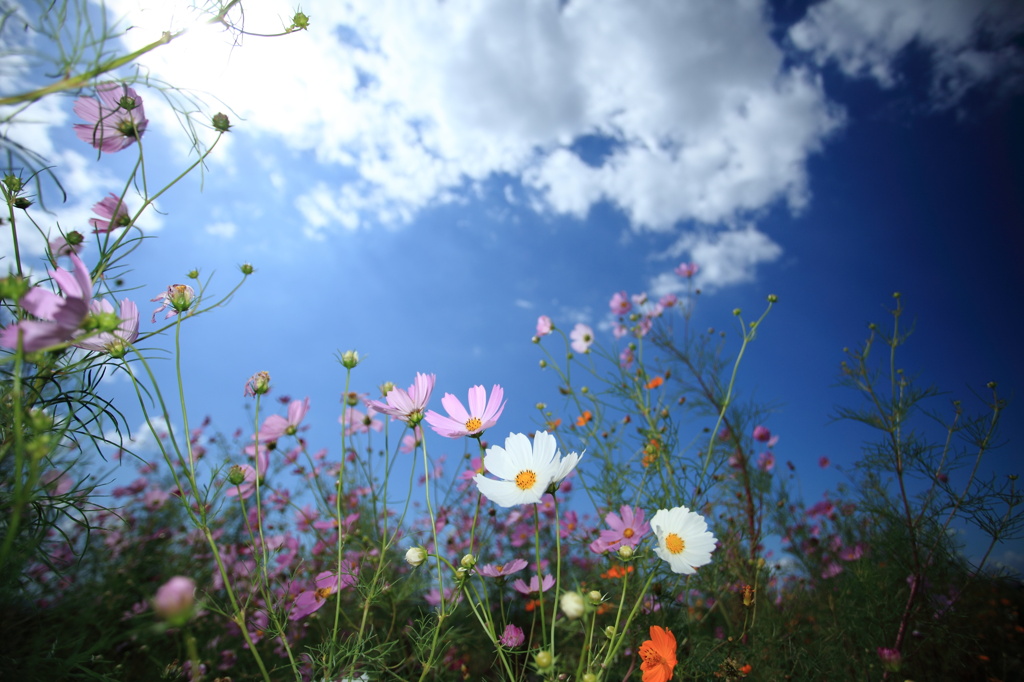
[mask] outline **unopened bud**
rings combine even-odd
[[[212,124],[215,130],[219,132],[228,132],[231,126],[231,124],[228,116],[222,113],[216,113],[212,119]]]
[[[536,667],[541,670],[544,670],[550,667],[553,663],[553,655],[548,651],[544,650],[537,653],[534,660]]]
[[[353,350],[347,350],[341,354],[341,365],[347,369],[354,369],[358,364],[360,359],[357,351]]]
[[[417,547],[412,547],[407,550],[405,557],[406,562],[415,567],[420,566],[427,559],[427,553],[424,548],[416,546]]]
[[[230,485],[235,486],[241,485],[245,479],[245,475],[244,471],[240,465],[233,465],[228,472],[228,481]]]
[[[621,559],[626,560],[632,558],[634,551],[632,546],[628,545],[621,545],[616,552]]]

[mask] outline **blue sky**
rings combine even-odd
[[[509,401],[498,432],[533,430],[536,402],[557,403],[556,378],[537,369],[540,353],[530,342],[537,315],[548,314],[564,329],[586,321],[610,344],[608,300],[614,291],[664,293],[681,284],[667,275],[681,260],[700,263],[698,324],[733,330],[733,307],[754,318],[771,292],[780,298],[743,366],[742,389],[776,409],[766,424],[781,436],[776,457],[798,463],[809,500],[844,478],[837,470],[815,471],[819,456],[849,466],[868,433],[850,424],[830,424],[833,407],[855,399],[835,386],[843,349],[863,342],[868,321],[887,325],[892,292],[900,291],[916,328],[902,366],[969,405],[992,379],[1010,396],[1024,384],[1019,348],[1024,216],[1024,14],[1014,2],[859,1],[636,3],[625,0],[368,3],[366,7],[315,0],[303,3],[312,30],[272,40],[249,39],[231,52],[215,34],[160,50],[142,61],[152,73],[182,87],[210,92],[231,107],[236,126],[212,158],[201,188],[195,175],[169,193],[140,225],[157,239],[138,251],[127,281],[144,301],[194,267],[214,276],[212,293],[230,290],[239,263],[252,262],[258,270],[229,306],[188,326],[184,375],[194,415],[210,414],[227,433],[245,422],[243,381],[257,369],[271,372],[277,395],[311,396],[312,446],[335,446],[343,373],[332,357],[337,350],[359,349],[358,391],[389,380],[406,387],[418,370],[438,374],[437,395],[500,383]],[[56,211],[62,226],[83,226],[92,204],[122,186],[129,157],[95,159],[70,132],[72,99],[58,99],[34,112],[45,125],[10,130],[70,173],[71,202]],[[156,173],[181,167],[190,152],[172,113],[156,93],[141,88],[150,122],[145,149]],[[187,12],[126,0],[107,5],[136,29],[124,33],[124,47],[135,49],[166,29],[187,25]],[[1022,419],[1012,402],[1002,430],[1008,445],[990,455],[995,471],[1017,472]],[[267,0],[247,9],[247,29],[278,31],[294,8]]]

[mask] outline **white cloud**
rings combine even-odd
[[[827,0],[811,7],[805,17],[789,30],[789,37],[798,48],[808,51],[819,66],[833,60],[847,76],[873,78],[881,87],[892,88],[901,80],[896,68],[897,59],[912,44],[928,52],[931,61],[931,92],[935,105],[942,107],[956,104],[969,89],[1000,78],[1005,88],[1009,79],[1019,82],[1024,62],[1024,53],[1010,42],[1024,30],[1024,7],[1016,0],[834,0]]]
[[[709,293],[719,288],[753,281],[758,264],[775,262],[782,254],[782,247],[751,225],[727,231],[704,230],[685,233],[669,251],[673,254],[689,253],[689,260],[698,264],[699,270],[693,278],[693,285]],[[679,293],[687,288],[686,281],[671,272],[660,274],[651,280],[649,287],[652,296],[659,297],[668,293]]]
[[[781,199],[797,210],[809,200],[805,161],[842,122],[842,113],[828,103],[814,74],[785,67],[781,48],[772,40],[764,5],[748,1],[639,5],[625,0],[560,3],[550,0],[455,0],[443,3],[384,0],[374,3],[306,2],[302,8],[313,18],[311,31],[271,40],[249,40],[227,60],[204,48],[169,46],[143,61],[170,80],[211,90],[247,119],[237,129],[277,136],[290,148],[315,154],[318,161],[357,171],[360,180],[345,183],[322,181],[297,201],[316,239],[325,230],[409,220],[424,207],[458,201],[488,178],[503,174],[521,180],[535,209],[584,217],[595,202],[608,201],[622,209],[637,229],[669,230],[681,221],[728,222]],[[585,161],[578,142],[590,139],[611,144],[602,162]],[[247,11],[248,28],[282,23],[259,6]],[[142,44],[163,27],[152,23],[151,36],[134,30],[126,38]],[[195,58],[204,61],[203,77],[197,81]],[[137,2],[121,1],[118,9],[128,12]]]
[[[232,239],[238,230],[236,224],[230,221],[221,221],[210,224],[204,229],[208,234],[225,239]]]

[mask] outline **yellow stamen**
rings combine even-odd
[[[678,554],[684,551],[685,547],[685,542],[681,537],[674,533],[670,533],[665,539],[665,546],[667,550],[673,554]]]
[[[476,417],[472,417],[466,421],[465,426],[467,431],[472,432],[480,429],[482,425],[482,421]]]
[[[627,538],[627,539],[632,537],[635,533],[633,529],[631,528],[626,528],[623,532],[623,537]]]
[[[537,477],[534,471],[528,470],[524,470],[517,474],[515,481],[517,487],[521,490],[527,490],[533,488],[537,481]]]
[[[318,588],[315,592],[315,599],[318,601],[324,601],[332,592],[332,588]]]

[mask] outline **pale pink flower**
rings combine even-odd
[[[163,319],[167,319],[174,315],[188,310],[195,300],[195,294],[194,290],[191,286],[182,284],[174,284],[168,286],[166,290],[157,296],[151,299],[151,302],[160,302],[161,304],[153,313],[151,322],[155,322],[157,314],[166,309],[170,308]]]
[[[59,235],[48,242],[49,248],[54,257],[68,256],[74,253],[78,253],[82,251],[85,245],[81,233],[73,231],[65,235]],[[69,242],[68,237],[73,237],[72,241],[77,241],[73,244]]]
[[[593,330],[589,326],[582,323],[577,323],[570,334],[571,346],[574,351],[580,353],[587,353],[594,340]]]
[[[296,435],[299,426],[309,410],[309,400],[307,396],[303,401],[295,400],[289,404],[287,417],[276,415],[269,415],[264,421],[258,432],[260,442],[268,442],[275,441],[285,435]]]
[[[366,405],[383,414],[390,415],[394,419],[406,422],[411,426],[416,426],[423,418],[423,412],[430,397],[436,378],[434,374],[417,373],[414,383],[406,391],[397,387],[390,390],[385,397],[386,402],[371,400],[366,400]]]
[[[553,323],[550,317],[545,315],[538,316],[536,327],[536,334],[539,338],[550,334],[554,327]]]
[[[555,585],[555,578],[549,574],[540,579],[537,575],[533,576],[528,584],[522,579],[517,579],[513,584],[513,588],[517,591],[525,595],[538,594],[549,589]]]
[[[481,384],[471,387],[468,393],[468,412],[459,399],[452,394],[446,392],[441,402],[449,416],[445,416],[431,410],[426,413],[425,419],[434,431],[443,437],[458,438],[465,436],[479,437],[485,430],[493,426],[502,413],[504,407],[502,386],[495,384],[492,389],[489,401],[485,389]]]
[[[75,134],[83,141],[104,152],[110,153],[119,151],[129,146],[143,135],[148,124],[144,111],[142,99],[134,89],[120,83],[108,82],[96,86],[96,97],[83,96],[78,98],[73,105],[73,111],[87,123],[74,124]]]
[[[477,568],[478,573],[483,576],[494,578],[505,577],[526,568],[528,564],[525,560],[517,558],[510,561],[504,564],[488,564]]]
[[[330,571],[321,572],[315,579],[315,589],[301,592],[295,599],[289,616],[289,620],[298,620],[307,616],[316,611],[323,606],[327,598],[344,587],[354,585],[356,581],[354,576],[355,568],[350,562],[345,561],[341,577]]]
[[[628,314],[632,309],[632,305],[625,291],[622,291],[614,293],[609,303],[612,314],[620,316]]]
[[[132,223],[127,206],[116,194],[111,193],[92,207],[93,212],[97,214],[100,218],[91,218],[88,222],[93,226],[95,234],[107,233],[119,228],[127,227]]]
[[[93,334],[82,340],[75,343],[77,347],[99,352],[108,352],[115,356],[124,353],[125,346],[134,343],[138,337],[139,323],[139,312],[135,303],[128,299],[124,299],[120,302],[118,315],[120,319],[120,323],[117,329],[112,332],[104,332]],[[91,302],[90,309],[93,314],[115,312],[112,305],[106,299]]]
[[[678,275],[685,278],[692,278],[699,270],[698,264],[694,263],[682,263],[673,270]]]
[[[41,287],[33,287],[20,299],[19,306],[40,320],[25,320],[9,325],[0,332],[0,346],[16,349],[20,335],[24,352],[32,352],[69,341],[79,333],[79,329],[89,312],[93,288],[90,272],[78,256],[72,252],[70,258],[74,266],[74,274],[60,268],[47,271],[59,287],[63,296]]]

